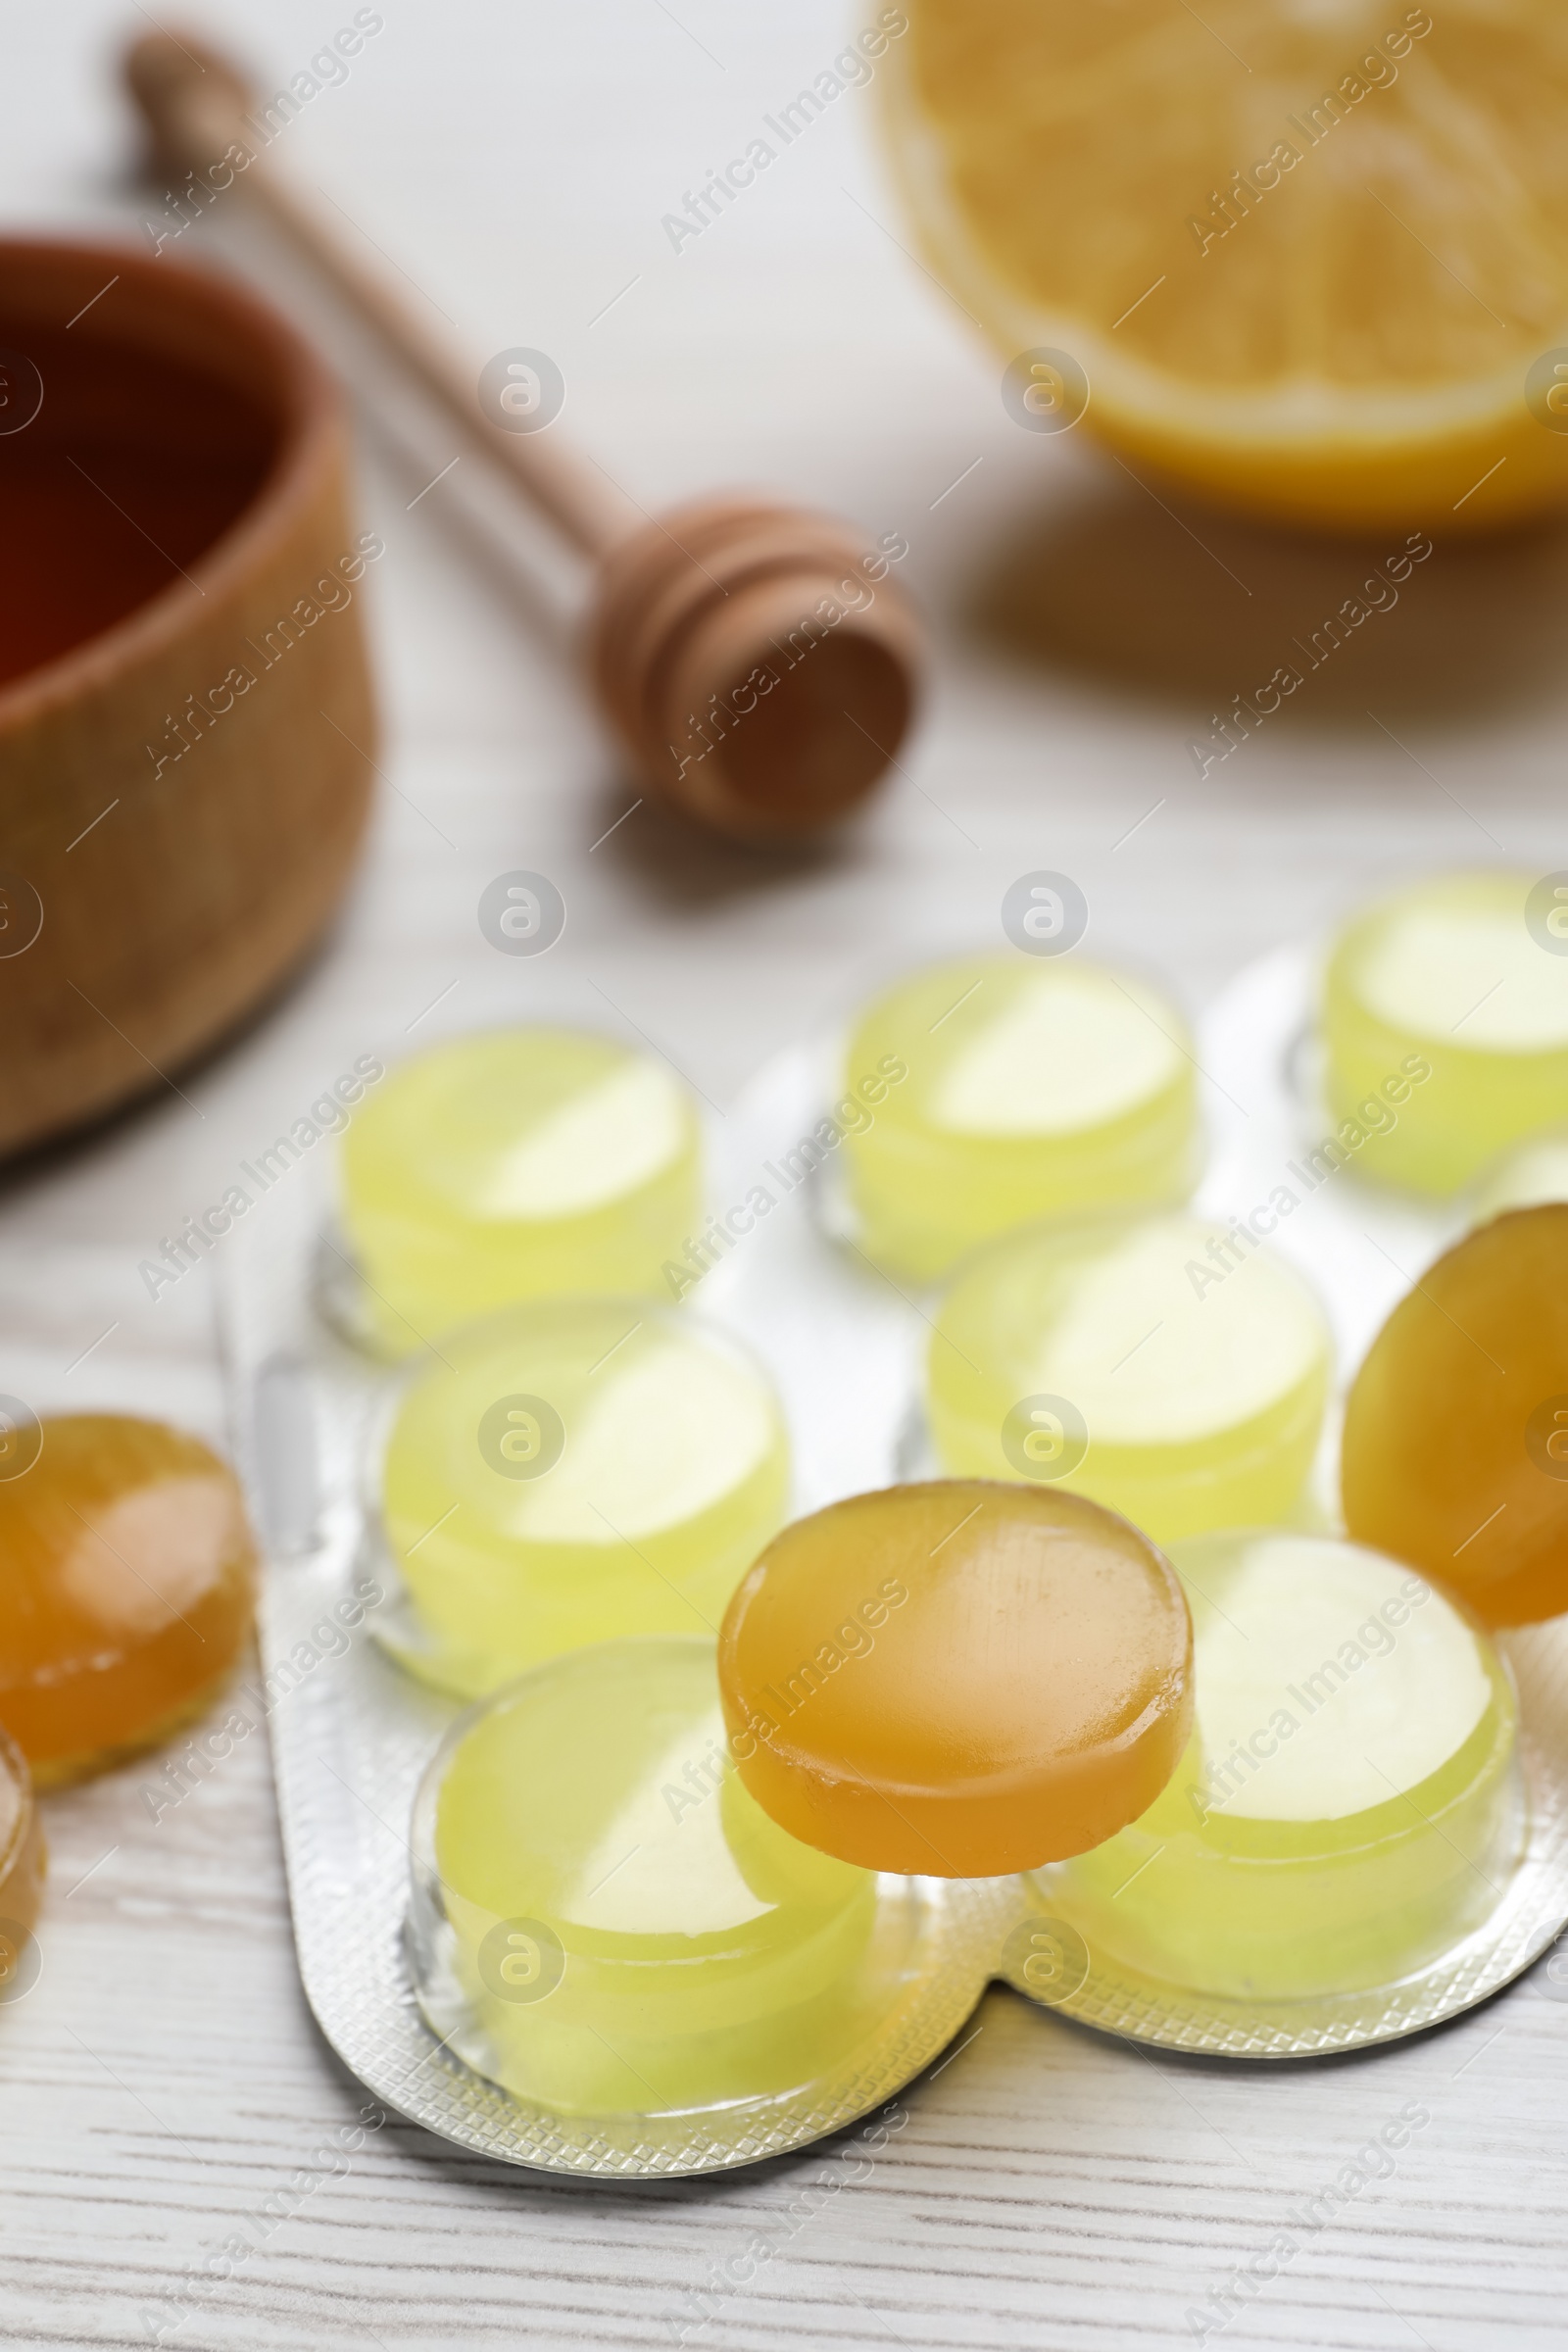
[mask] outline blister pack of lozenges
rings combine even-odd
[[[1291,950],[1241,975],[1183,1049],[1192,1082],[1145,1054],[1130,1147],[1101,1078],[1079,1073],[1092,1186],[1125,1183],[1124,1196],[1005,1227],[1017,1169],[1000,1170],[1002,1232],[942,1238],[943,1183],[900,1185],[926,1146],[898,1039],[849,1034],[778,1056],[705,1138],[703,1190],[662,1264],[662,1291],[520,1300],[435,1330],[417,1328],[417,1298],[377,1286],[321,1163],[295,1168],[230,1248],[226,1328],[246,1468],[267,1548],[264,1669],[303,1981],[327,2038],[379,2098],[453,2139],[526,2166],[616,2176],[717,2170],[810,2141],[892,2097],[945,2047],[994,1978],[1106,2032],[1209,2053],[1279,2057],[1370,2045],[1450,2018],[1517,1976],[1568,1918],[1568,1643],[1555,1624],[1490,1638],[1455,1596],[1409,1566],[1334,1532],[1343,1376],[1463,1215],[1368,1185],[1319,1103],[1310,1035],[1313,958]],[[713,1648],[730,1592],[781,1524],[900,1481],[946,1476],[1058,1486],[1121,1512],[1171,1556],[1194,1620],[1195,1736],[1156,1802],[1087,1853],[998,1878],[900,1875],[803,1844],[756,1801],[722,1704]],[[906,1620],[885,1579],[854,1592],[803,1664],[803,1687],[867,1690]],[[651,1185],[687,1149],[666,1123]],[[1165,1183],[1152,1133],[1181,1166]]]

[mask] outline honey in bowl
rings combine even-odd
[[[7,1045],[0,1148],[11,1152],[91,1119],[173,1073],[274,989],[334,909],[367,816],[377,751],[357,585],[383,543],[355,529],[347,509],[347,437],[337,387],[290,328],[233,283],[126,245],[0,238],[0,797],[7,813],[0,1000]]]
[[[43,665],[163,593],[245,512],[276,459],[277,428],[264,407],[186,360],[132,344],[98,345],[84,359],[77,336],[0,318],[0,344],[25,346],[7,353],[7,401],[0,413],[0,530],[11,558],[0,576],[0,683]],[[36,387],[40,405],[31,422],[14,422]],[[137,523],[154,522],[157,544]],[[178,751],[178,737],[159,747]]]
[[[11,1421],[0,1453],[0,1720],[28,1758],[35,1782],[45,1786],[80,1779],[163,1740],[205,1707],[235,1662],[251,1623],[254,1549],[235,1479],[201,1441],[159,1423],[121,1415],[83,1414]]]

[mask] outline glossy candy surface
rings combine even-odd
[[[1489,1914],[1507,1879],[1523,1826],[1515,1751],[1517,1704],[1511,1682],[1486,1635],[1409,1565],[1332,1538],[1272,1531],[1232,1531],[1195,1539],[1174,1551],[1194,1614],[1197,1725],[1192,1748],[1168,1787],[1140,1822],[1041,1883],[1041,1900],[1070,1897],[1071,1917],[1093,1950],[1207,1993],[1264,2000],[1348,1992],[1392,1982],[1460,1940]]]
[[[1022,1228],[976,1253],[958,1274],[942,1304],[928,1352],[926,1407],[938,1457],[949,1472],[1058,1484],[1119,1510],[1160,1544],[1208,1528],[1278,1521],[1298,1503],[1315,1452],[1330,1379],[1330,1341],[1323,1314],[1303,1280],[1250,1234],[1243,1240],[1188,1215]]]
[[[1440,1196],[1454,1193],[1512,1140],[1568,1118],[1568,955],[1552,924],[1563,920],[1563,908],[1540,906],[1536,876],[1477,871],[1428,880],[1363,911],[1339,936],[1326,973],[1322,1014],[1328,1097],[1335,1122],[1354,1122],[1361,1140],[1349,1140],[1356,1167],[1367,1176]]]
[[[1387,1320],[1364,1360],[1348,1401],[1342,1452],[1342,1506],[1349,1535],[1410,1562],[1456,1589],[1484,1622],[1495,1628],[1534,1622],[1568,1611],[1568,1204],[1547,1204],[1509,1212],[1474,1231],[1428,1268]]]
[[[228,1468],[200,1441],[154,1421],[87,1413],[44,1420],[8,1431],[1,1464],[26,1462],[0,1479],[0,1719],[22,1747],[39,1784],[79,1778],[166,1738],[204,1706],[230,1670],[250,1632],[254,1550],[237,1485]]]
[[[720,1643],[720,1681],[733,1750],[746,1785],[780,1825],[824,1851],[875,1869],[953,1877],[997,1876],[1083,1850],[1136,1818],[1163,1786],[1185,1747],[1191,1718],[1190,1625],[1185,1601],[1169,1564],[1135,1529],[1076,1494],[982,1481],[941,1481],[859,1495],[792,1524],[763,1552],[730,1604]]]
[[[31,1959],[28,1946],[38,1908],[45,1871],[45,1847],[25,1758],[13,1740],[0,1731],[0,2002],[18,1997],[25,1985]]]
[[[457,2045],[473,2065],[521,2095],[574,2113],[665,2111],[782,2091],[810,2081],[863,2038],[896,1999],[907,1943],[906,1908],[896,1893],[880,1903],[875,1878],[800,1844],[772,1823],[744,1789],[725,1752],[711,1641],[666,1639],[610,1643],[560,1659],[462,1721],[432,1769],[416,1811],[416,1969],[424,1991],[443,1963],[465,2005]]]
[[[394,1070],[358,1110],[341,1147],[341,1212],[347,1236],[366,1276],[369,1323],[390,1352],[406,1352],[450,1327],[515,1299],[562,1293],[663,1293],[662,1262],[682,1255],[684,1243],[701,1225],[701,1139],[695,1104],[665,1063],[599,1035],[542,1028],[478,1033],[430,1050]]]
[[[743,1350],[691,1314],[629,1298],[534,1300],[452,1333],[408,1384],[390,1430],[380,1476],[385,1534],[429,1642],[407,1662],[443,1686],[473,1696],[575,1645],[637,1633],[714,1634],[735,1585],[784,1516],[790,1473],[786,1433],[770,1385]]]
[[[845,1098],[885,1085],[886,1092],[844,1138],[846,1174],[861,1246],[873,1258],[916,1280],[936,1279],[978,1243],[1029,1219],[1183,1200],[1197,1179],[1200,1148],[1190,1046],[1180,1014],[1146,984],[1074,957],[1039,961],[1015,955],[933,966],[899,984],[866,1009],[846,1048]]]

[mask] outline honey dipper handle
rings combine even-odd
[[[608,479],[600,479],[551,433],[508,431],[490,422],[480,408],[475,384],[442,339],[428,332],[385,282],[353,259],[305,199],[270,167],[247,118],[256,96],[234,65],[196,34],[157,31],[138,38],[126,52],[123,74],[149,129],[159,163],[213,186],[212,174],[221,167],[232,172],[232,184],[256,204],[387,344],[466,437],[507,469],[531,502],[585,555],[596,560],[638,529],[645,517]],[[242,170],[228,159],[232,147],[250,154]]]

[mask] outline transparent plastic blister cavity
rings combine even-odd
[[[800,2146],[862,2115],[908,2083],[958,2034],[992,1978],[1095,2028],[1145,2042],[1244,2058],[1304,2056],[1388,2041],[1458,2014],[1506,1984],[1546,1947],[1568,1918],[1568,1626],[1503,1637],[1522,1699],[1521,1764],[1527,1815],[1518,1857],[1486,1922],[1441,1957],[1391,1984],[1341,1996],[1261,2003],[1215,1998],[1125,1966],[1079,1927],[1061,1865],[1019,1881],[879,1881],[880,1900],[907,1934],[900,1988],[858,2047],[767,2096],[637,2111],[570,2113],[501,2086],[506,2068],[468,1996],[437,1886],[416,1886],[416,1799],[463,1706],[390,1654],[417,1638],[377,1528],[371,1466],[401,1370],[353,1346],[342,1284],[323,1312],[316,1263],[330,1212],[323,1170],[302,1166],[234,1238],[227,1274],[226,1332],[240,1448],[268,1558],[262,1611],[263,1661],[302,1978],[319,2024],[346,2064],[387,2104],[454,2141],[524,2167],[609,2177],[706,2173]],[[671,1272],[682,1305],[737,1340],[772,1378],[790,1426],[793,1514],[935,1469],[919,1396],[934,1301],[874,1268],[847,1234],[839,1141],[825,1141],[824,1111],[839,1090],[832,1039],[792,1048],[758,1073],[709,1139],[709,1238]],[[1210,1157],[1194,1204],[1201,1215],[1270,1226],[1269,1244],[1316,1285],[1332,1322],[1342,1388],[1387,1312],[1464,1221],[1461,1207],[1430,1207],[1362,1183],[1350,1158],[1323,1174],[1326,1122],[1311,1086],[1312,952],[1290,948],[1248,969],[1219,999],[1197,1033]],[[1318,1525],[1326,1524],[1335,1483],[1336,1404],[1314,1475]]]
[[[1446,1951],[1385,1984],[1351,1992],[1277,2001],[1231,1999],[1169,1984],[1101,1948],[1067,1883],[1071,1866],[1053,1866],[1024,1881],[1024,1912],[1001,1974],[1018,1989],[1097,2028],[1166,2047],[1249,2059],[1309,2056],[1388,2042],[1458,2015],[1510,1983],[1551,1943],[1568,1916],[1568,1619],[1500,1636],[1497,1645],[1518,1686],[1523,1814],[1517,1855],[1496,1883],[1496,1899],[1484,1921]],[[1224,1227],[1257,1216],[1271,1246],[1313,1284],[1329,1312],[1340,1375],[1300,1522],[1321,1527],[1334,1522],[1341,1398],[1348,1379],[1394,1304],[1469,1224],[1467,1200],[1430,1201],[1362,1181],[1353,1149],[1323,1150],[1338,1131],[1321,1098],[1314,1013],[1321,950],[1293,944],[1249,966],[1218,998],[1198,1030],[1211,1155],[1193,1206]],[[905,1476],[933,1475],[938,1467],[918,1403],[905,1431]]]
[[[224,1306],[238,1443],[267,1559],[261,1609],[262,1664],[302,1981],[318,2020],[338,2054],[380,2099],[446,2137],[506,2161],[560,2172],[629,2178],[724,2170],[809,2142],[874,2109],[918,2074],[956,2034],[978,2002],[1018,1896],[1010,1882],[877,1881],[878,1933],[899,1948],[863,2038],[817,2068],[805,2052],[796,2083],[769,2095],[642,2112],[574,2114],[518,2096],[488,2077],[485,2050],[457,1985],[439,1903],[416,1906],[410,1837],[420,1784],[463,1716],[463,1704],[397,1661],[416,1638],[377,1525],[371,1471],[395,1397],[411,1372],[352,1346],[314,1280],[328,1201],[318,1171],[303,1168],[236,1240]],[[793,1246],[760,1250],[703,1279],[698,1310],[749,1348],[775,1381],[792,1424],[795,1509],[888,1481],[910,1370],[902,1331],[876,1302],[846,1292],[804,1192],[795,1203]],[[748,1174],[745,1138],[730,1149],[737,1179]],[[729,1200],[720,1162],[711,1195],[720,1214]],[[426,2019],[452,2001],[439,2033]]]

